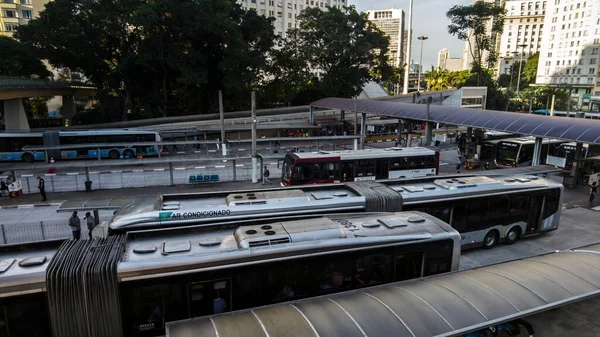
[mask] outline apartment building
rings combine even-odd
[[[260,14],[266,16],[275,18],[274,26],[276,34],[284,38],[287,29],[295,28],[298,23],[297,17],[305,8],[312,7],[317,7],[323,9],[327,6],[334,7],[340,7],[348,5],[348,0],[238,0],[238,3],[246,10],[254,9]]]
[[[600,55],[600,0],[548,0],[544,25],[539,63],[537,73],[536,84],[563,86],[568,87],[577,104],[576,108],[585,111],[593,94],[600,94],[600,72],[598,66]]]
[[[444,48],[438,52],[438,56],[437,67],[439,69],[450,71],[457,71],[462,70],[462,62],[463,62],[462,58],[451,58],[449,50]]]
[[[366,12],[370,21],[374,23],[376,27],[383,31],[386,35],[390,37],[390,43],[388,51],[388,58],[391,65],[398,67],[402,66],[404,64],[406,40],[405,31],[405,14],[403,10],[399,9],[386,9],[384,10],[370,10]]]
[[[28,21],[34,17],[34,7],[32,2],[36,0],[0,0],[0,8],[1,12],[0,21],[0,35],[5,35],[12,36],[17,27],[21,25],[27,24]]]
[[[521,0],[507,0],[505,4],[506,14],[504,25],[503,33],[500,39],[498,54],[499,61],[497,67],[498,74],[509,74],[511,66],[516,62],[521,61],[525,61],[532,55],[540,51],[542,44],[542,36],[544,29],[544,20],[546,12],[547,1]]]

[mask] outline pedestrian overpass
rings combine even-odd
[[[6,131],[29,131],[29,124],[24,109],[22,99],[24,98],[45,96],[43,97],[63,96],[63,106],[61,112],[65,118],[71,118],[76,114],[74,96],[96,96],[96,88],[91,86],[79,83],[15,78],[0,78],[0,100],[4,102],[0,108],[3,112]]]

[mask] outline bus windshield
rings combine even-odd
[[[288,183],[290,182],[291,175],[292,173],[293,159],[288,156],[286,156],[283,162],[282,175],[282,181]]]
[[[519,146],[518,144],[509,142],[500,142],[498,146],[497,153],[497,159],[503,161],[515,162],[517,157]]]

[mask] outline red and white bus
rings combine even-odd
[[[343,151],[324,151],[309,153],[288,153],[284,159],[282,173],[282,186],[298,185],[386,179],[422,177],[437,175],[439,171],[439,151],[421,147],[407,148],[393,147],[384,149],[351,150]]]

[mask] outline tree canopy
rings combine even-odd
[[[493,36],[502,34],[504,22],[505,10],[494,3],[479,0],[471,5],[455,5],[445,14],[450,21],[448,28],[449,34],[457,36],[460,40],[469,41],[469,50],[474,61],[472,65],[474,69],[489,68],[493,68],[497,60],[497,54],[495,50],[495,40]],[[484,51],[488,52],[486,60],[483,59]],[[490,26],[489,32],[488,25]]]
[[[300,24],[299,28],[289,29],[281,47],[272,52],[272,62],[269,69],[271,79],[267,84],[267,95],[276,96],[272,101],[288,101],[293,104],[304,104],[316,99],[327,96],[350,97],[358,95],[366,82],[374,78],[385,80],[393,76],[394,71],[388,64],[387,52],[390,39],[369,21],[365,13],[358,13],[353,6],[340,8],[328,6],[325,10],[315,7],[306,8],[299,17]]]
[[[19,28],[15,37],[32,47],[55,67],[65,67],[81,73],[97,87],[100,104],[95,108],[109,120],[213,112],[217,109],[217,90],[223,90],[229,109],[250,106],[247,97],[239,98],[253,88],[267,63],[266,56],[273,44],[274,33],[271,19],[259,15],[254,11],[245,11],[233,0],[194,0],[182,2],[169,0],[157,0],[150,2],[139,0],[57,0],[48,3],[38,18]]]
[[[51,74],[38,56],[36,55],[35,50],[24,44],[10,37],[4,36],[0,36],[0,75],[4,76],[27,77],[35,77],[43,79],[48,78]]]

